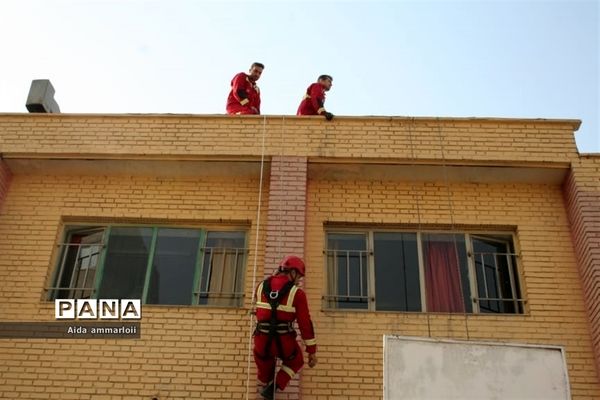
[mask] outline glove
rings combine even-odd
[[[308,364],[310,368],[311,368],[315,367],[318,361],[317,360],[316,354],[308,354]]]
[[[332,120],[334,116],[333,114],[329,112],[325,112],[324,115],[326,119],[326,120],[330,121]]]

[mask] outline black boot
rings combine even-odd
[[[273,380],[272,382],[263,388],[260,392],[260,394],[264,399],[269,400],[273,400],[274,398],[275,388],[275,384]]]

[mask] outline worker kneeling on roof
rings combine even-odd
[[[305,274],[305,263],[297,256],[287,256],[281,262],[275,274],[258,285],[256,293],[256,312],[257,324],[254,336],[254,356],[257,367],[258,379],[263,386],[260,392],[264,399],[274,399],[275,389],[284,390],[290,380],[302,367],[304,363],[302,351],[296,340],[297,334],[292,324],[296,319],[308,354],[308,365],[312,368],[317,364],[316,351],[316,342],[313,325],[310,316],[305,292],[296,285]],[[282,359],[282,366],[275,376],[275,369],[277,358]]]
[[[312,84],[308,87],[298,108],[297,113],[298,116],[305,115],[323,115],[330,122],[334,116],[332,113],[326,111],[324,107],[326,92],[331,90],[333,78],[329,75],[322,75],[318,77],[317,82]]]

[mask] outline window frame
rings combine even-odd
[[[376,289],[370,287],[373,282],[374,285],[374,268],[369,267],[375,263],[370,259],[373,257],[372,242],[369,238],[368,232],[355,230],[348,228],[348,230],[340,231],[342,230],[335,230],[326,232],[324,249],[324,262],[325,266],[324,271],[325,275],[324,275],[327,280],[328,272],[328,259],[329,255],[328,242],[328,234],[331,233],[335,234],[338,233],[350,235],[352,234],[365,236],[365,251],[367,255],[367,276],[369,280],[367,286],[367,308],[363,309],[359,308],[351,309],[348,308],[343,310],[351,310],[359,312],[371,311],[374,306],[374,297],[369,295]],[[345,297],[343,296],[338,296],[327,294],[323,296],[326,304],[336,297]],[[340,309],[338,308],[324,307],[327,309]]]
[[[205,293],[209,294],[210,299],[210,293],[201,291],[202,277],[204,270],[208,236],[213,232],[242,232],[244,235],[244,247],[240,248],[232,248],[236,250],[236,255],[238,250],[243,250],[243,256],[245,257],[244,266],[247,267],[248,258],[246,257],[249,253],[249,248],[247,247],[248,231],[241,229],[205,229],[201,231],[199,252],[196,262],[197,263],[195,272],[194,283],[192,294],[192,305],[207,307],[215,306],[213,305],[205,304],[200,304],[201,294]],[[227,293],[234,295],[230,298],[236,299],[235,294],[239,294],[240,304],[236,306],[226,306],[220,305],[214,307],[232,307],[236,308],[243,307],[243,299],[245,296],[245,291],[237,292]],[[244,287],[245,279],[245,273],[242,273],[242,278],[238,285],[242,288]],[[225,263],[226,256],[224,256],[224,261]],[[211,258],[212,256],[212,249],[211,251]]]
[[[48,282],[53,286],[47,285],[44,289],[45,293],[42,297],[49,301],[56,297],[59,290],[66,290],[70,291],[85,290],[85,288],[73,288],[70,283],[68,287],[60,287],[60,283],[68,254],[68,250],[65,246],[71,246],[69,235],[86,231],[96,231],[103,230],[102,242],[96,245],[100,247],[98,262],[94,279],[97,279],[98,273],[98,267],[102,261],[102,256],[104,252],[106,241],[106,231],[105,227],[101,225],[85,224],[76,224],[68,225],[73,228],[67,231],[65,226],[62,227],[62,231],[59,242],[55,245],[59,251],[54,251],[54,255],[51,259],[51,266],[54,266]],[[75,263],[77,260],[80,250],[77,251]],[[96,287],[91,287],[92,295]],[[77,227],[82,227],[78,231]],[[74,279],[71,276],[71,281]],[[93,298],[90,294],[90,298]],[[51,294],[57,292],[53,295]]]
[[[327,292],[323,297],[322,305],[324,310],[329,311],[356,312],[389,312],[412,313],[435,313],[428,311],[423,248],[423,234],[447,234],[464,236],[470,294],[470,300],[472,304],[472,312],[465,314],[474,315],[524,315],[528,314],[524,278],[520,258],[520,250],[515,231],[497,230],[466,229],[462,231],[438,229],[422,229],[379,227],[339,227],[331,226],[324,229],[324,253],[323,267],[325,282],[324,289],[328,289],[329,270],[328,259],[328,243],[330,234],[355,234],[365,235],[367,239],[367,258],[368,262],[367,269],[369,278],[368,289],[368,307],[364,309],[346,308],[336,308],[328,306],[331,300],[335,295]],[[377,311],[376,306],[377,297],[375,281],[375,273],[374,234],[379,232],[402,233],[416,233],[420,291],[421,311],[406,311],[402,310],[390,311]],[[519,298],[515,297],[511,298],[515,304],[515,309],[523,312],[507,313],[485,313],[480,311],[478,286],[472,237],[480,237],[486,240],[505,241],[493,238],[495,236],[510,237],[509,248],[512,244],[512,257],[509,257],[509,274],[511,278],[511,289],[520,294]],[[516,274],[511,273],[512,261],[513,256],[517,264],[513,267]]]
[[[492,236],[496,235],[501,236],[508,236],[508,232],[493,232],[484,234],[477,232],[466,232],[469,267],[474,269],[468,273],[475,278],[470,280],[472,288],[471,294],[476,293],[477,297],[472,296],[473,308],[479,314],[486,314],[519,315],[526,314],[526,300],[524,296],[523,274],[520,266],[520,262],[513,266],[513,258],[518,259],[520,253],[517,247],[518,246],[514,232],[511,232],[511,243]],[[522,309],[522,313],[517,312],[513,313],[481,313],[480,300],[477,279],[475,253],[472,241],[474,237],[493,242],[507,244],[507,247],[510,251],[510,245],[512,244],[512,252],[498,254],[511,254],[513,257],[507,257],[507,269],[511,283],[512,301],[516,310]],[[513,273],[513,268],[516,270],[516,277]],[[515,277],[518,278],[518,282],[515,282]],[[521,298],[517,297],[520,292]],[[495,272],[498,274],[498,270]]]
[[[211,224],[202,225],[184,224],[179,225],[173,224],[161,225],[157,224],[121,223],[87,223],[77,222],[62,223],[61,240],[56,244],[57,249],[51,263],[52,272],[49,283],[44,289],[45,293],[43,297],[48,301],[53,301],[57,298],[59,290],[72,290],[71,288],[61,287],[58,280],[62,262],[66,255],[66,247],[73,231],[86,228],[98,230],[103,229],[103,233],[100,253],[98,259],[92,292],[89,298],[96,299],[104,276],[105,262],[109,244],[111,231],[114,227],[147,228],[152,228],[152,236],[144,278],[144,286],[141,299],[142,304],[152,306],[173,306],[209,307],[242,308],[245,293],[241,291],[238,299],[238,304],[232,306],[205,304],[200,304],[200,288],[206,253],[206,242],[209,232],[238,232],[243,234],[244,248],[235,248],[240,250],[243,258],[243,267],[247,268],[249,250],[248,245],[248,239],[249,227],[245,225],[233,224],[227,226]],[[156,256],[156,246],[159,229],[186,229],[199,231],[198,249],[194,266],[194,273],[192,290],[189,303],[183,304],[165,304],[147,303],[153,263]],[[245,284],[246,271],[241,274],[241,281],[236,284],[243,288]],[[81,297],[70,297],[78,300]]]

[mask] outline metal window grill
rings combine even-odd
[[[475,266],[478,291],[478,297],[474,297],[474,301],[478,302],[479,306],[481,312],[498,313],[522,313],[525,299],[520,298],[520,291],[517,285],[518,276],[516,276],[516,253],[479,252],[473,253]]]
[[[209,299],[214,299],[218,304],[220,299],[222,299],[221,303],[234,306],[239,305],[244,295],[244,288],[242,287],[243,269],[248,251],[247,248],[205,247],[201,249],[204,255],[203,257],[202,276],[200,282],[200,289],[193,293],[200,298],[200,303],[204,303]]]
[[[327,256],[329,289],[327,294],[323,296],[329,308],[368,308],[369,295],[368,294],[368,270],[367,266],[369,250],[341,250],[329,249],[325,251]]]

